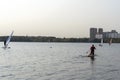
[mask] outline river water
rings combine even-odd
[[[92,44],[93,43],[48,43],[30,42],[32,43],[26,42],[11,42],[9,46],[12,48],[8,49],[3,49],[2,47],[3,43],[1,41],[0,56],[0,80],[120,80],[120,44],[113,44],[110,46],[107,44],[103,44],[103,47],[98,46],[97,42],[96,44],[95,42],[94,44],[96,48],[95,54],[97,55],[93,58],[88,57],[84,57],[84,56],[89,54],[89,49]]]

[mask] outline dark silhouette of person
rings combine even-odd
[[[96,48],[95,47],[93,44],[90,48],[90,54],[87,56],[94,56],[94,52]]]
[[[6,46],[6,39],[4,42],[4,46]]]

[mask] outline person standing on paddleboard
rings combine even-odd
[[[96,48],[95,47],[93,44],[90,48],[90,54],[87,56],[94,56],[94,52]]]

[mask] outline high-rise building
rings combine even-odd
[[[94,40],[96,37],[97,32],[97,28],[90,28],[90,40]]]
[[[103,28],[99,28],[98,30],[98,34],[103,34]]]

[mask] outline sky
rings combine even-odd
[[[89,29],[92,27],[99,28],[103,28],[104,31],[118,30],[116,31],[120,32],[120,0],[0,0],[0,36],[4,36],[9,35],[14,29],[14,35],[21,36],[27,36],[25,35],[32,36],[46,36],[65,37],[73,37],[77,38],[89,37]]]

